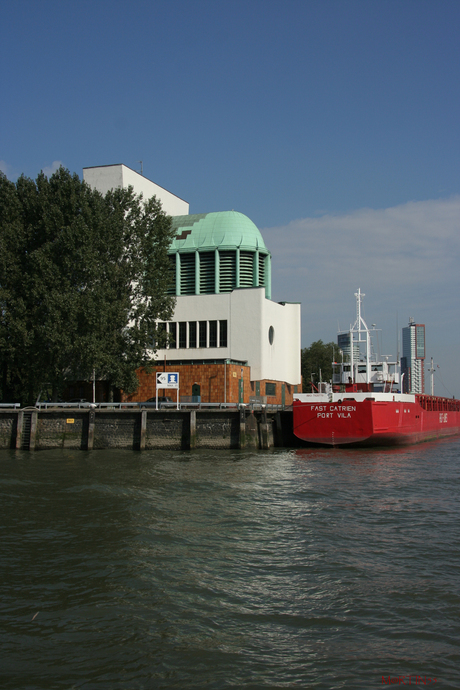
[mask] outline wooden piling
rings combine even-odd
[[[197,441],[196,432],[196,410],[190,410],[190,425],[189,444],[189,448],[192,449],[196,448]]]
[[[145,450],[146,440],[147,418],[147,410],[142,408],[141,413],[141,420],[139,450]]]

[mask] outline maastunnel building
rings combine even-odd
[[[182,401],[221,402],[248,402],[255,396],[268,403],[291,404],[293,393],[301,391],[300,354],[301,315],[299,303],[275,302],[271,300],[271,255],[257,226],[244,214],[234,211],[188,214],[189,204],[124,165],[84,168],[84,179],[102,192],[120,185],[132,185],[136,193],[142,192],[145,199],[156,194],[166,212],[172,216],[174,238],[169,251],[172,277],[170,292],[177,297],[173,320],[159,325],[169,333],[167,348],[156,351],[157,370],[179,373],[179,396]],[[141,401],[154,397],[156,390],[156,373],[139,371],[139,390],[127,399]],[[176,399],[176,391],[161,390],[160,394]]]

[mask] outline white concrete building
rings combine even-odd
[[[251,380],[274,380],[300,385],[300,304],[281,304],[271,301],[271,256],[258,229],[250,219],[240,213],[232,211],[172,218],[177,233],[170,250],[176,305],[173,322],[167,327],[174,340],[167,349],[158,351],[158,357],[183,362],[187,360],[226,360],[251,366]],[[200,327],[203,335],[200,342]]]
[[[300,304],[278,304],[265,298],[263,287],[245,289],[236,289],[227,294],[177,297],[174,320],[167,324],[167,330],[173,337],[169,347],[158,351],[157,356],[161,362],[165,357],[169,364],[184,364],[188,362],[203,363],[207,361],[236,363],[251,367],[251,381],[280,381],[295,385],[300,384]]]
[[[104,195],[111,189],[115,189],[119,187],[125,188],[132,186],[136,194],[143,194],[144,199],[148,199],[155,195],[160,200],[164,211],[169,215],[175,216],[189,213],[189,204],[175,195],[156,184],[137,172],[122,164],[116,164],[104,166],[88,167],[83,169],[83,180],[92,187],[96,189]]]
[[[188,215],[188,204],[123,165],[84,169],[84,180],[103,193],[116,186],[132,185],[136,193],[142,192],[146,199],[154,193],[172,219],[175,236],[169,252],[171,263],[171,294],[177,296],[173,320],[160,326],[170,334],[168,347],[157,350],[157,359],[166,368],[179,371],[189,390],[181,392],[185,395],[192,395],[192,390],[209,391],[208,398],[217,396],[217,401],[230,401],[236,394],[228,384],[230,368],[232,377],[246,377],[246,387],[238,390],[239,402],[248,402],[250,395],[271,397],[270,402],[291,403],[293,393],[301,392],[300,352],[301,348],[301,309],[299,303],[276,303],[271,300],[271,256],[257,227],[248,217],[236,211]],[[222,386],[203,384],[197,367],[203,366],[208,380],[220,377],[219,371],[209,375],[211,365],[225,369],[225,395]]]

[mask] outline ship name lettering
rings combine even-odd
[[[350,412],[356,412],[356,407],[351,405],[329,405],[331,406],[323,405],[312,405],[311,410],[317,412],[317,418],[331,418],[334,416],[334,412],[339,418],[351,418]]]

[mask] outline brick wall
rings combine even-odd
[[[255,395],[256,382],[250,380],[251,367],[232,364],[192,364],[188,365],[169,365],[156,367],[149,374],[144,370],[138,370],[139,387],[135,393],[131,395],[122,394],[122,402],[145,401],[156,396],[156,371],[178,372],[180,385],[179,396],[184,397],[192,396],[192,387],[196,384],[200,386],[201,402],[239,402],[239,393],[241,374],[243,372],[243,383],[244,389],[243,402],[248,403],[250,397]],[[260,382],[260,395],[265,395],[265,383],[276,383],[276,395],[267,397],[267,404],[282,405],[282,390],[283,382],[265,380]],[[293,400],[294,386],[289,384],[284,384],[284,402],[286,406],[291,405]],[[174,402],[177,398],[177,390],[161,389],[158,395],[170,397]],[[298,390],[302,389],[299,384]]]

